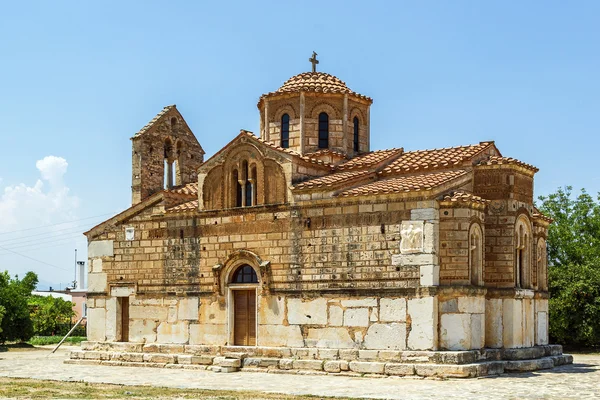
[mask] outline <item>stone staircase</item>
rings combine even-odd
[[[562,354],[562,347],[558,345],[539,346],[519,349],[487,349],[468,351],[401,351],[342,349],[218,346],[150,344],[135,343],[83,342],[80,350],[73,351],[65,362],[71,364],[89,364],[123,366],[137,366],[161,368],[206,370],[227,373],[241,371],[308,374],[325,374],[355,376],[405,376],[463,378],[502,374],[506,372],[520,372],[547,369],[573,362],[572,356]]]

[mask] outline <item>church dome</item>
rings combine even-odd
[[[292,77],[285,82],[276,92],[296,92],[300,91],[311,92],[336,93],[353,93],[342,80],[332,75],[321,72],[305,72]]]
[[[259,105],[265,97],[270,97],[288,93],[310,92],[315,93],[329,93],[348,94],[370,102],[371,104],[373,99],[355,92],[348,87],[344,81],[330,74],[321,72],[304,72],[289,78],[278,90],[262,95],[259,101]]]

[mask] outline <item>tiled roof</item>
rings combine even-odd
[[[403,149],[401,148],[394,148],[392,149],[380,150],[374,151],[361,155],[357,156],[353,158],[347,162],[336,167],[337,170],[368,169],[390,158],[398,155],[402,153]]]
[[[176,107],[175,103],[174,105],[169,105],[164,107],[156,116],[134,135],[134,137],[141,135],[150,129],[153,125],[155,123],[164,115],[172,109]]]
[[[305,153],[305,156],[310,157],[317,157],[327,155],[332,155],[343,158],[347,159],[349,157],[345,154],[334,150],[328,149],[324,149],[309,153]]]
[[[187,202],[170,208],[165,211],[168,213],[176,213],[190,211],[197,210],[198,208],[198,200],[194,200]]]
[[[198,195],[198,184],[197,182],[193,182],[182,186],[176,187],[175,187],[169,190],[172,193],[180,194],[185,195],[194,195],[194,196]]]
[[[386,194],[429,190],[467,174],[466,170],[454,170],[420,175],[395,177],[395,178],[385,179],[364,185],[341,192],[338,196],[356,196],[378,194]]]
[[[490,202],[490,201],[479,196],[474,195],[473,193],[462,191],[454,191],[456,192],[449,193],[443,196],[442,201],[447,202],[464,202],[486,204]]]
[[[328,187],[332,187],[359,177],[365,176],[371,173],[367,170],[363,170],[359,171],[353,171],[341,172],[332,174],[302,182],[294,186],[294,190],[310,189]]]
[[[412,151],[403,153],[399,158],[383,169],[382,174],[388,174],[419,171],[427,171],[441,168],[458,167],[469,161],[473,157],[492,146],[494,142],[483,142],[474,145],[437,149]]]
[[[552,223],[554,220],[550,217],[543,214],[538,208],[534,206],[533,209],[533,218],[535,218],[540,219],[549,223]]]
[[[538,168],[530,164],[525,163],[516,159],[507,157],[492,156],[487,160],[481,161],[478,165],[517,165],[533,171],[538,173],[539,169]]]
[[[345,82],[334,76],[323,72],[306,72],[294,76],[287,80],[277,91],[265,94],[261,98],[284,93],[307,92],[330,93],[334,93],[349,94],[366,100],[372,102],[372,99],[366,96],[357,93],[348,88]]]

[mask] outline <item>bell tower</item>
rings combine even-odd
[[[340,153],[350,158],[356,155],[370,151],[370,107],[373,102],[371,98],[352,91],[343,81],[333,75],[315,71],[319,61],[315,52],[309,60],[312,65],[312,72],[305,72],[290,78],[276,91],[262,95],[257,105],[260,113],[260,134],[261,138],[277,146],[290,149],[304,155],[321,151],[330,151]]]
[[[200,144],[175,106],[171,105],[166,107],[152,120],[131,138],[132,142],[132,206],[159,191],[191,183],[197,180],[197,168],[203,163],[204,151]]]

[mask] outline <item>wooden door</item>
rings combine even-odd
[[[247,346],[256,346],[256,291],[252,289],[250,290],[234,290],[234,345]]]
[[[129,340],[129,297],[122,297],[118,299],[120,299],[121,307],[121,342],[128,342]]]

